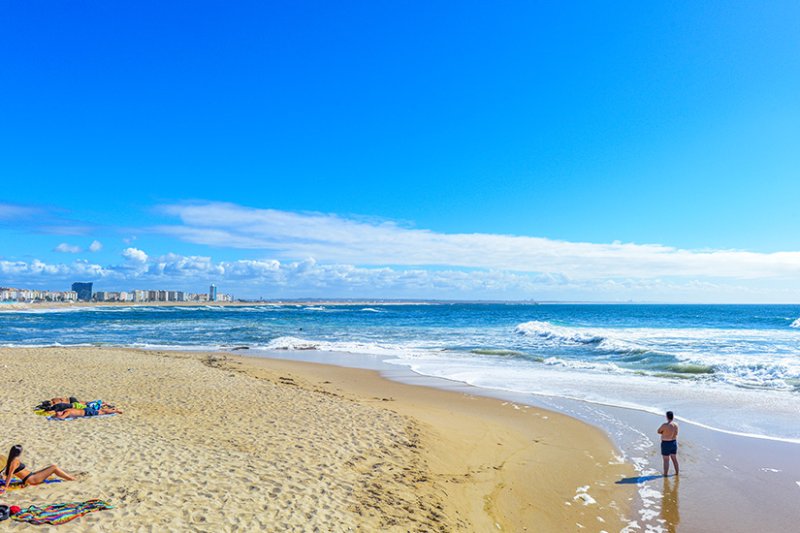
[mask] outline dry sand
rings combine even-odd
[[[23,506],[98,498],[109,500],[117,508],[82,517],[60,531],[563,531],[619,531],[630,504],[628,491],[613,482],[632,473],[632,468],[615,460],[612,445],[600,431],[566,416],[489,399],[389,382],[374,372],[303,363],[229,356],[100,348],[0,349],[0,385],[2,389],[0,454],[18,442],[25,447],[23,462],[37,469],[55,462],[69,472],[82,472],[80,481],[30,487],[0,496],[1,502]],[[73,395],[85,400],[102,399],[121,407],[126,413],[108,418],[53,422],[32,413],[33,404],[56,395]],[[10,531],[33,527],[15,522],[3,523]]]

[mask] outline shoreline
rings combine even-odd
[[[422,423],[421,439],[433,475],[444,479],[448,493],[456,492],[453,503],[484,501],[483,510],[469,504],[458,513],[468,515],[474,530],[533,531],[557,531],[565,527],[593,527],[598,523],[617,531],[628,524],[621,516],[630,515],[630,500],[613,483],[622,475],[631,475],[631,467],[617,460],[616,450],[602,431],[576,419],[553,411],[510,403],[469,393],[443,390],[423,385],[406,384],[383,377],[379,371],[336,366],[319,363],[236,355],[230,355],[231,369],[240,364],[242,371],[256,375],[265,370],[297,375],[330,392],[342,394],[358,401],[365,398],[386,403],[387,408]],[[585,501],[576,489],[590,485]]]
[[[520,305],[534,305],[529,302],[489,302],[418,300],[365,300],[291,300],[257,301],[240,301],[224,302],[220,301],[190,302],[169,301],[133,302],[110,301],[106,302],[14,302],[0,302],[0,311],[4,308],[11,309],[85,308],[100,307],[233,307],[278,306],[282,307],[329,306],[404,306],[410,305],[417,306],[462,304],[497,304]]]
[[[10,393],[0,409],[11,427],[26,428],[19,436],[8,435],[5,440],[24,440],[33,463],[56,462],[66,469],[87,471],[81,482],[23,489],[5,496],[6,503],[55,501],[66,495],[66,484],[79,496],[112,498],[118,509],[86,516],[75,527],[112,526],[114,530],[131,530],[146,524],[203,530],[230,530],[234,525],[299,530],[314,524],[352,524],[358,529],[467,531],[471,530],[558,531],[565,527],[617,531],[625,526],[631,512],[631,492],[614,481],[633,474],[632,466],[616,461],[614,446],[601,430],[566,415],[488,398],[389,381],[373,371],[220,353],[173,352],[81,347],[77,348],[0,348],[4,390]],[[82,420],[64,425],[37,417],[28,410],[36,401],[61,392],[102,398],[122,407],[126,414],[103,420]],[[101,446],[113,466],[95,459],[86,465],[85,446]],[[226,516],[215,516],[208,508],[226,497]],[[170,494],[170,475],[191,489]]]
[[[797,443],[779,439],[765,439],[718,430],[690,423],[681,423],[680,454],[684,483],[682,489],[676,477],[663,478],[655,430],[663,421],[663,416],[627,407],[592,403],[583,400],[481,388],[462,382],[419,374],[407,367],[376,363],[375,357],[354,358],[357,354],[310,352],[276,352],[250,353],[248,358],[253,356],[295,361],[318,362],[321,358],[329,364],[375,369],[392,381],[464,394],[486,397],[518,405],[542,408],[580,420],[608,436],[622,453],[625,461],[634,465],[637,475],[615,481],[630,489],[633,515],[640,528],[649,531],[677,531],[680,523],[692,529],[714,531],[788,530],[800,520],[800,509],[794,505],[800,483],[800,457]],[[639,530],[633,526],[625,531]]]

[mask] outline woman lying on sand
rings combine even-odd
[[[16,477],[20,479],[23,486],[36,485],[43,483],[50,475],[55,475],[65,480],[75,480],[75,478],[66,473],[56,465],[52,465],[32,473],[20,459],[23,449],[21,445],[15,445],[10,449],[4,471],[5,473],[5,479],[2,486],[0,486],[0,491],[6,491],[11,483],[12,479]]]
[[[41,403],[37,408],[44,412],[48,416],[55,416],[59,418],[67,418],[58,415],[63,412],[72,409],[89,411],[83,416],[93,416],[97,414],[109,414],[96,412],[93,411],[99,411],[104,408],[109,409],[114,409],[114,406],[100,400],[84,403],[79,401],[73,397],[69,398],[55,398]],[[75,415],[71,417],[82,416],[83,415]]]
[[[122,411],[118,409],[104,406],[99,409],[88,407],[84,409],[70,408],[59,412],[55,414],[55,418],[61,419],[72,418],[87,417],[110,414],[122,414]]]

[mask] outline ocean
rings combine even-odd
[[[491,391],[504,391],[539,398],[561,398],[660,414],[671,408],[683,421],[717,431],[800,443],[800,305],[733,305],[437,304],[407,305],[275,305],[182,307],[130,306],[0,309],[0,346],[107,345],[146,348],[226,351],[246,348],[253,355],[268,352],[334,352],[370,356],[390,365],[400,365],[420,375],[460,382]]]

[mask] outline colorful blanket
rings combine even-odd
[[[13,480],[10,484],[8,488],[9,491],[14,490],[22,489],[23,487],[21,480]],[[63,480],[60,479],[49,479],[44,481],[45,484],[59,483]]]
[[[41,508],[36,506],[31,506],[23,509],[18,513],[11,517],[13,520],[30,523],[36,525],[48,524],[53,525],[58,525],[66,523],[92,512],[101,510],[114,509],[109,503],[98,499],[94,499],[83,502],[76,502],[56,504]]]
[[[68,421],[75,420],[90,419],[101,418],[115,416],[117,413],[109,413],[111,414],[106,414],[91,416],[87,417],[87,416],[76,417],[66,418],[56,418],[55,416],[51,416],[47,417],[47,420],[60,421]]]

